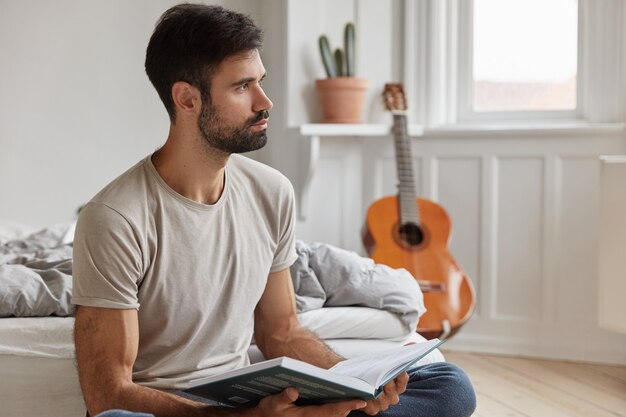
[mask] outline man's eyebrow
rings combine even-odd
[[[247,78],[243,78],[231,84],[232,87],[237,86],[248,83],[253,82],[257,80],[255,77],[245,77]],[[264,73],[262,77],[258,80],[259,82],[263,81],[266,77],[267,73]]]

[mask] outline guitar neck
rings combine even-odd
[[[405,224],[410,222],[419,225],[419,215],[416,200],[416,190],[414,178],[412,157],[407,129],[407,120],[405,112],[393,112],[394,123],[393,130],[396,154],[396,162],[398,182],[398,193],[400,205],[400,216],[401,224]]]

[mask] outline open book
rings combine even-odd
[[[439,346],[443,341],[433,339],[421,343],[394,348],[342,361],[327,370],[292,358],[282,357],[262,362],[221,374],[191,381],[189,387],[185,392],[234,406],[243,407],[254,406],[265,396],[276,394],[289,387],[295,387],[300,393],[297,404],[316,404],[357,398],[371,400],[378,397],[387,383],[409,368],[420,359]]]

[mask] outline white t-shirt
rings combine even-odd
[[[253,331],[254,310],[265,288],[269,273],[288,268],[297,258],[295,250],[295,209],[293,189],[287,178],[274,169],[240,155],[231,155],[226,167],[224,191],[215,205],[205,205],[183,197],[168,186],[158,174],[149,156],[116,179],[99,193],[81,210],[75,234],[73,262],[73,304],[118,309],[138,309],[139,325],[139,349],[133,372],[135,383],[162,389],[181,389],[191,380],[247,365],[249,361],[247,354]]]

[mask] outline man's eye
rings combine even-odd
[[[245,84],[240,85],[237,89],[240,91],[245,91],[249,89],[247,88],[249,88],[247,83]]]

